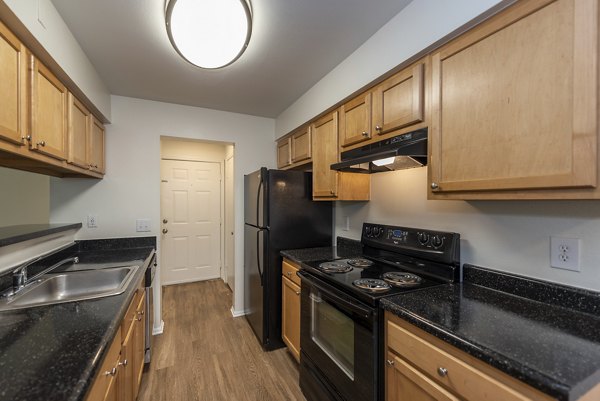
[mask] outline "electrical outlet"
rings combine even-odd
[[[575,271],[580,271],[580,240],[577,238],[572,238],[550,237],[550,245],[551,253],[550,251],[551,267]]]
[[[136,222],[136,232],[149,232],[151,231],[150,226],[150,219],[137,219]]]
[[[97,215],[88,215],[87,218],[87,227],[90,228],[97,228]]]

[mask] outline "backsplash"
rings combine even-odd
[[[456,232],[461,233],[461,262],[484,266],[498,270],[583,288],[600,291],[600,201],[431,201],[427,199],[427,167],[371,175],[371,202],[337,202],[335,209],[335,235],[358,239],[363,221]],[[581,239],[580,272],[550,268],[550,236],[555,236]],[[350,221],[350,230],[346,231],[346,216]]]

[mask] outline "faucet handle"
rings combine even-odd
[[[14,271],[12,276],[13,288],[15,291],[22,288],[25,284],[27,281],[27,270],[26,266],[24,266]]]

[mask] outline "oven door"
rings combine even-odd
[[[359,400],[376,400],[377,310],[361,303],[339,290],[325,283],[308,273],[301,271],[302,284],[301,297],[301,367],[300,384],[308,401],[342,400],[346,401]]]

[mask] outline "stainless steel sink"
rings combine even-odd
[[[39,279],[29,284],[15,295],[0,299],[0,310],[7,310],[92,299],[116,295],[123,293],[129,284],[139,266],[122,267],[97,270],[78,271],[56,274],[46,274]]]

